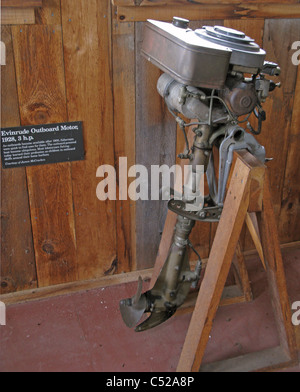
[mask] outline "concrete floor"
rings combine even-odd
[[[118,308],[119,300],[133,295],[136,289],[136,284],[126,284],[103,288],[26,303],[7,306],[7,326],[0,326],[0,372],[84,372],[175,372],[191,316],[187,314],[169,319],[166,323],[146,332],[136,333],[123,324]],[[219,307],[205,355],[204,363],[231,357],[275,346],[278,344],[273,315],[266,287],[265,275],[257,257],[246,260],[255,299],[250,303]],[[300,301],[300,249],[283,251],[290,301]],[[300,367],[296,366],[287,370],[299,373]]]

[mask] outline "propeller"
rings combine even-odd
[[[141,294],[142,290],[142,278],[139,276],[137,292],[132,298],[125,299],[120,301],[120,309],[123,320],[126,325],[131,328],[136,326],[135,331],[138,332],[145,331],[158,325],[169,319],[177,310],[177,306],[167,302],[161,307],[161,303],[162,297],[159,295],[153,295],[153,289]],[[150,312],[150,316],[145,320],[141,324],[137,325],[142,318],[143,314],[149,312]]]
[[[153,288],[142,294],[142,278],[139,276],[137,292],[132,298],[124,299],[120,301],[120,311],[125,324],[130,328],[136,326],[135,331],[140,332],[154,327],[164,322],[170,318],[183,303],[190,290],[192,284],[199,280],[200,271],[191,272],[188,259],[188,254],[186,246],[184,250],[173,243],[168,257]],[[149,317],[137,326],[144,313],[150,313]]]
[[[124,323],[130,328],[135,327],[142,317],[147,308],[147,301],[146,294],[142,295],[142,286],[143,282],[141,277],[139,277],[138,282],[138,286],[137,293],[131,298],[125,299],[120,301],[120,310]]]

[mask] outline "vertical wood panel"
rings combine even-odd
[[[267,120],[263,125],[262,134],[257,138],[261,144],[266,147],[267,157],[272,157],[275,159],[267,165],[270,170],[271,192],[277,221],[279,216],[281,207],[282,192],[284,181],[285,169],[287,157],[289,136],[291,128],[291,117],[296,80],[297,68],[293,65],[291,60],[292,54],[291,46],[293,42],[299,39],[300,33],[300,24],[298,19],[291,19],[289,20],[266,20],[264,33],[263,46],[267,53],[267,60],[277,62],[280,66],[282,71],[279,79],[282,83],[282,87],[272,92],[264,105],[264,109],[267,114]]]
[[[134,23],[125,24],[114,22],[112,27],[113,37],[113,66],[114,96],[114,132],[115,156],[116,166],[119,167],[119,157],[126,157],[127,161],[128,169],[135,164],[135,41],[135,30]],[[118,200],[116,204],[117,228],[117,244],[118,272],[127,272],[136,268],[136,259],[135,250],[136,246],[135,237],[135,201],[127,200]],[[119,187],[116,192],[119,198]]]
[[[299,152],[300,136],[300,73],[298,68],[297,81],[294,98],[291,123],[291,132],[289,138],[288,153],[285,174],[279,223],[279,233],[282,242],[291,242],[300,240],[300,183],[299,179],[300,167],[300,156]]]
[[[161,72],[157,68],[141,56],[141,46],[143,38],[143,29],[144,23],[137,23],[136,26],[136,163],[144,165],[147,167],[149,174],[151,171],[151,165],[159,165],[166,164],[172,166],[175,162],[176,134],[176,124],[173,117],[169,113],[163,101],[157,92],[156,85]],[[143,201],[139,200],[136,204],[137,262],[138,269],[149,268],[153,266],[157,255],[158,248],[166,217],[167,211],[167,203],[164,201]]]
[[[39,287],[77,280],[76,264],[76,250],[70,169],[70,163],[26,167],[30,200],[32,225]],[[61,30],[60,26],[28,26],[20,28],[16,26],[13,30],[14,49],[16,64],[16,70],[21,118],[21,123],[25,125],[41,124],[65,121],[67,117],[66,112],[64,74],[63,64]]]
[[[62,0],[62,19],[64,52],[66,76],[68,117],[70,121],[83,121],[84,127],[84,141],[86,153],[86,158],[84,162],[72,162],[72,178],[77,246],[78,274],[79,279],[90,279],[118,271],[116,255],[116,224],[115,201],[99,201],[96,197],[96,189],[100,179],[95,178],[98,166],[105,164],[114,165],[113,105],[112,86],[110,21],[110,0],[78,0],[75,7],[73,0]]]
[[[0,180],[1,178],[1,237],[0,292],[1,294],[33,288],[37,287],[37,283],[30,217],[26,176],[25,168],[8,169],[4,170],[1,165]],[[10,27],[2,27],[1,31],[2,39],[6,46],[6,66],[1,66],[1,91],[2,95],[1,104],[1,127],[12,127],[20,125],[20,121],[17,92],[15,76],[15,68]]]

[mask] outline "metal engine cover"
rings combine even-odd
[[[226,79],[232,50],[204,39],[198,35],[192,29],[178,27],[170,23],[148,20],[145,26],[142,54],[150,61],[159,68],[170,75],[176,80],[181,83],[197,87],[212,88],[218,89],[222,88]]]
[[[263,66],[266,53],[253,40],[241,32],[221,26],[210,27],[206,26],[201,29],[193,30],[187,27],[189,22],[181,23],[180,18],[174,18],[173,23],[169,23],[152,20],[148,20],[145,26],[142,54],[150,61],[159,68],[170,75],[177,81],[184,84],[198,87],[216,89],[223,89],[229,69],[233,67],[245,67],[245,70],[237,69],[242,72],[252,71],[254,73]]]
[[[231,49],[232,52],[230,60],[230,64],[248,68],[261,69],[264,63],[266,52],[255,43],[253,39],[245,35],[243,32],[222,26],[205,26],[200,29],[195,30],[195,33],[206,40]]]

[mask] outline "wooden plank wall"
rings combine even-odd
[[[76,281],[86,280],[153,267],[167,210],[165,202],[123,200],[100,202],[96,197],[96,169],[102,164],[114,165],[119,170],[118,161],[120,157],[128,157],[128,168],[135,163],[150,165],[175,164],[176,153],[181,152],[183,141],[156,90],[156,82],[161,72],[141,57],[140,50],[145,20],[149,18],[168,20],[174,15],[191,18],[193,28],[206,24],[221,24],[238,29],[255,38],[268,51],[268,60],[278,62],[282,69],[281,82],[283,87],[274,92],[265,107],[269,114],[259,141],[266,146],[268,157],[275,157],[270,164],[272,193],[282,244],[300,240],[299,223],[299,117],[300,84],[298,67],[291,63],[292,43],[300,38],[300,3],[295,0],[251,1],[247,2],[215,0],[213,5],[207,0],[188,2],[184,0],[114,0],[113,4],[108,0],[77,0],[74,7],[74,0],[42,0],[25,2],[34,12],[34,24],[22,19],[7,19],[7,24],[2,26],[2,41],[6,43],[7,65],[2,67],[1,82],[1,95],[2,127],[69,121],[84,121],[85,161],[16,169],[1,170],[1,294]],[[192,240],[203,256],[207,258],[215,230],[215,225],[198,225],[192,236]],[[18,0],[4,3],[8,10],[26,10]],[[254,247],[244,230],[244,249]]]
[[[7,64],[1,77],[5,82],[2,92],[2,126],[25,125],[82,120],[84,124],[85,161],[8,170],[2,170],[2,179],[5,184],[5,177],[10,177],[8,185],[2,188],[2,226],[1,289],[2,293],[34,287],[41,287],[79,280],[93,279],[112,272],[128,271],[128,266],[119,261],[117,254],[116,205],[114,201],[100,202],[96,197],[96,171],[98,166],[105,163],[114,165],[114,131],[111,50],[111,31],[110,2],[101,0],[76,2],[76,8],[73,1],[45,0],[42,8],[36,9],[36,25],[20,25],[4,26],[2,39],[12,47],[7,54]],[[15,209],[15,192],[23,198],[18,206],[22,213]],[[26,244],[33,244],[34,251]],[[8,98],[14,105],[7,104]],[[16,81],[11,78],[15,73]]]

